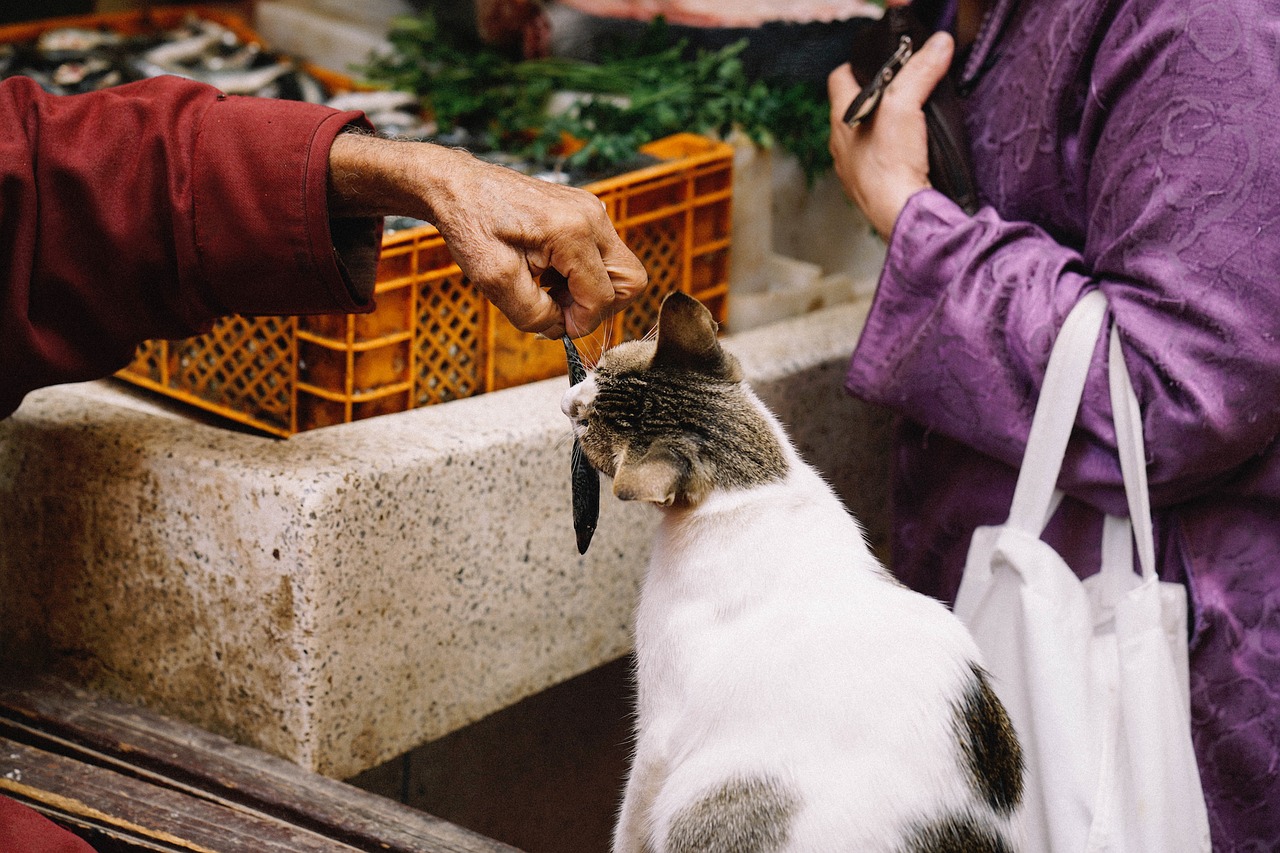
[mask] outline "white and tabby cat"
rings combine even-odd
[[[568,391],[562,405],[591,464],[613,478],[614,495],[661,506],[663,515],[639,602],[636,623],[638,699],[635,754],[614,839],[615,853],[942,853],[992,853],[1015,850],[1013,823],[1022,793],[1022,754],[1006,714],[988,684],[969,633],[942,604],[901,587],[867,550],[861,528],[817,472],[803,462],[776,420],[742,380],[736,359],[720,347],[710,313],[698,301],[677,292],[661,308],[657,340],[624,343],[606,352],[588,379]]]

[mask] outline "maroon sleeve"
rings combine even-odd
[[[216,318],[229,314],[304,314],[370,309],[379,226],[375,220],[329,222],[327,206],[328,151],[335,136],[362,116],[304,103],[226,96],[205,85],[168,76],[81,96],[50,97],[28,78],[16,77],[0,83],[0,282],[0,418],[14,410],[25,393],[39,386],[101,377],[126,364],[138,342],[152,338],[178,338],[200,333]],[[367,259],[349,270],[334,252],[334,231],[349,249],[353,230],[360,250],[347,256]]]
[[[28,853],[94,853],[93,848],[86,842],[26,806],[6,797],[0,796],[0,850]]]

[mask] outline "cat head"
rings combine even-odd
[[[666,298],[660,310],[656,341],[630,341],[606,351],[588,378],[565,393],[561,408],[571,419],[582,451],[593,467],[613,478],[613,493],[620,499],[645,501],[664,506],[695,507],[716,489],[743,489],[781,479],[788,468],[781,442],[761,404],[743,383],[740,363],[720,346],[715,320],[700,302],[678,291]]]

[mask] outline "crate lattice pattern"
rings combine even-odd
[[[417,302],[419,307],[415,328],[420,330],[415,340],[416,368],[416,405],[420,406],[440,403],[471,396],[483,391],[483,365],[480,358],[480,332],[483,328],[485,305],[482,297],[458,274],[419,286]]]
[[[616,341],[641,339],[656,326],[660,305],[666,294],[679,288],[682,275],[682,247],[680,237],[670,222],[651,223],[638,229],[631,242],[642,248],[636,252],[650,274],[650,287],[617,318],[618,326]]]

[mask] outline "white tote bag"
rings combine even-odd
[[[1106,309],[1105,297],[1095,290],[1082,298],[1065,322],[1053,349],[1007,522],[975,530],[954,609],[980,645],[997,694],[1005,704],[1021,740],[1027,765],[1024,811],[1026,850],[1035,853],[1174,853],[1210,850],[1207,815],[1190,736],[1185,588],[1157,580],[1139,406],[1121,355],[1117,330],[1111,330],[1108,361],[1112,403],[1130,519],[1105,517],[1101,572],[1082,582],[1040,535],[1061,498],[1056,483]],[[1132,557],[1135,542],[1142,573],[1134,574]]]

